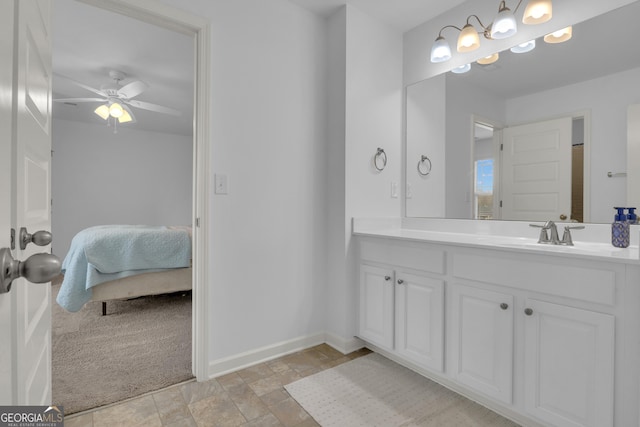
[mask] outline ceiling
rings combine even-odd
[[[58,76],[66,77],[96,89],[113,82],[109,76],[109,70],[122,71],[127,77],[120,83],[124,85],[135,80],[141,80],[149,86],[136,100],[158,104],[182,111],[182,116],[178,117],[131,108],[138,122],[120,125],[120,129],[128,127],[145,130],[184,135],[191,135],[193,127],[194,48],[193,39],[187,36],[73,0],[56,0],[53,10],[53,83],[54,99],[87,97],[95,98],[96,94],[77,86]],[[328,16],[346,3],[402,32],[414,27],[463,2],[459,0],[291,0],[289,1],[322,16]],[[92,112],[101,102],[81,103],[66,103],[54,102],[53,118],[101,124],[106,126],[106,122]]]
[[[120,129],[129,127],[138,129],[190,136],[193,131],[194,45],[191,37],[71,0],[55,0],[53,11],[53,99],[86,97],[94,98],[98,95],[71,83],[58,76],[64,76],[96,89],[113,82],[109,76],[109,70],[119,70],[127,76],[121,82],[122,86],[134,80],[141,80],[149,87],[134,99],[173,108],[182,113],[180,117],[157,113],[132,107],[137,123],[118,125]],[[67,104],[53,102],[53,118],[95,123],[107,126],[105,121],[92,112],[101,102]]]
[[[328,16],[335,12],[341,5],[348,4],[380,21],[385,23],[403,33],[423,23],[464,2],[464,0],[345,0],[289,0],[319,15]]]

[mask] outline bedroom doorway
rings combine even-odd
[[[209,53],[207,48],[209,35],[208,23],[201,19],[162,5],[125,5],[115,0],[100,1],[86,0],[77,0],[81,6],[90,6],[121,14],[138,20],[170,30],[191,38],[193,47],[195,80],[193,86],[193,129],[191,138],[192,148],[191,160],[192,170],[190,178],[191,187],[189,192],[192,196],[191,224],[193,228],[192,233],[193,290],[192,309],[188,320],[192,326],[191,340],[192,352],[191,370],[194,376],[199,380],[208,379],[206,316],[205,306],[207,290],[203,284],[207,282],[207,271],[202,260],[208,249],[207,233],[208,215],[208,194],[207,190],[209,171],[208,146],[208,122],[201,119],[208,116],[208,100],[207,81],[209,73]],[[124,126],[117,130],[123,134]]]

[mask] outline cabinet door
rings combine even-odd
[[[544,421],[558,427],[574,427],[581,426],[604,427],[613,426],[614,331],[614,316],[528,299],[525,306],[525,401],[526,411]]]
[[[396,351],[407,359],[423,367],[443,372],[443,338],[444,326],[443,321],[444,287],[443,281],[397,271],[396,276]]]
[[[453,284],[451,288],[451,327],[449,331],[451,340],[451,355],[450,360],[453,377],[459,382],[491,397],[508,404],[512,404],[513,376],[513,327],[514,323],[513,308],[513,296],[468,286]]]
[[[393,350],[394,312],[394,299],[393,270],[380,268],[361,264],[360,273],[359,336],[366,341],[389,350]]]

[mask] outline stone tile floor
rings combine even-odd
[[[284,389],[284,385],[370,353],[366,348],[345,356],[326,344],[317,346],[201,383],[193,381],[180,384],[120,403],[82,413],[70,415],[65,418],[65,427],[109,427],[162,426],[166,427],[183,426],[215,427],[220,426],[298,427],[319,426],[313,419]]]

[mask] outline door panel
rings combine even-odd
[[[441,372],[443,371],[444,341],[443,335],[444,327],[443,319],[444,311],[444,281],[402,272],[396,272],[396,325],[397,330],[396,345],[397,352],[421,366]]]
[[[559,119],[506,128],[503,130],[502,181],[501,189],[503,206],[502,211],[502,219],[535,221],[558,220],[564,215],[569,218],[571,211],[571,141],[572,119],[568,117]]]
[[[391,270],[366,265],[362,265],[360,275],[360,313],[359,336],[363,339],[387,349],[393,349],[394,315],[394,298],[393,271]]]
[[[584,426],[597,427],[613,426],[614,330],[614,316],[530,299],[526,303],[526,307],[531,310],[525,326],[525,409],[531,414],[555,426],[570,427]]]
[[[513,296],[472,287],[455,284],[451,286],[451,357],[452,371],[457,381],[508,404],[512,404],[513,376],[513,327],[514,323],[513,310]]]
[[[50,231],[51,224],[50,211],[51,103],[51,75],[50,0],[3,1],[0,11],[4,21],[8,15],[12,20],[9,27],[17,29],[6,40],[14,42],[9,44],[3,43],[2,58],[15,70],[15,74],[2,73],[2,86],[11,88],[10,95],[3,92],[0,100],[3,112],[11,118],[6,133],[4,125],[0,151],[8,156],[2,156],[3,182],[9,183],[0,187],[2,211],[0,218],[0,247],[11,247],[7,238],[12,227],[18,233],[21,227],[26,227],[29,232],[44,230]],[[0,376],[3,386],[0,395],[0,404],[15,405],[43,405],[51,403],[51,294],[49,284],[34,284],[18,278],[13,284],[10,292],[0,296],[0,328],[6,336],[0,358]],[[17,243],[12,254],[15,259],[23,261],[34,253],[49,252],[49,247],[37,247],[32,244],[22,251]],[[2,370],[5,366],[11,368],[8,375]],[[7,96],[13,100],[8,104],[4,101]]]

